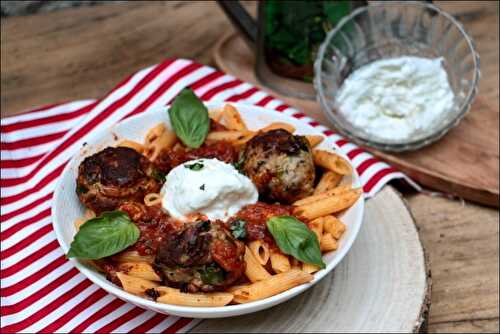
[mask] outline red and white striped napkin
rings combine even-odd
[[[137,72],[126,79],[99,101],[89,100],[52,105],[1,120],[1,226],[1,332],[172,332],[185,332],[196,324],[196,320],[158,314],[127,303],[109,294],[89,281],[67,260],[56,239],[51,222],[51,201],[56,182],[66,163],[80,148],[90,133],[104,129],[127,117],[169,103],[184,87],[189,86],[204,100],[244,102],[280,111],[315,126],[328,136],[332,136],[343,152],[347,154],[360,174],[366,196],[372,196],[391,179],[406,177],[391,167],[289,106],[251,85],[214,69],[185,59],[172,59]]]

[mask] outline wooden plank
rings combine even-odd
[[[476,332],[485,333],[499,333],[499,321],[498,317],[493,319],[481,320],[463,321],[438,323],[429,325],[429,333],[472,333]]]
[[[433,285],[430,323],[494,318],[499,316],[499,297],[498,293],[499,279],[499,210],[489,209],[467,202],[453,201],[443,198],[436,198],[419,194],[407,197],[414,214],[423,244],[427,250],[431,265]]]
[[[2,18],[1,25],[2,46],[1,51],[1,113],[3,117],[17,113],[30,108],[62,101],[100,97],[133,72],[172,57],[188,57],[205,64],[211,63],[211,49],[221,33],[232,29],[230,23],[216,3],[203,1],[189,2],[178,1],[154,2],[132,2],[62,10],[42,15]]]

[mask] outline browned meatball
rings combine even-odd
[[[169,234],[159,246],[155,260],[155,270],[160,273],[166,285],[180,288],[188,292],[223,290],[241,277],[245,269],[244,254],[244,244],[236,240],[219,222],[202,221],[188,224],[186,228],[179,232]]]
[[[312,150],[309,143],[305,137],[291,134],[285,130],[278,129],[256,135],[245,146],[241,159],[243,162],[242,168],[246,175],[250,177],[258,189],[259,193],[263,199],[288,204],[292,203],[297,200],[312,194],[313,190],[315,175],[315,168],[312,155]]]
[[[87,158],[80,164],[76,191],[82,203],[91,209],[98,215],[102,212],[116,209],[119,205],[127,201],[134,201],[143,202],[143,198],[148,193],[160,191],[161,184],[154,178],[155,168],[149,160],[133,149],[125,147],[109,147]]]

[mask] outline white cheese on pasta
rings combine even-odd
[[[204,214],[211,220],[219,219],[225,221],[239,211],[244,205],[257,203],[258,193],[256,188],[249,178],[239,172],[231,165],[215,159],[198,159],[181,164],[170,171],[162,188],[162,206],[172,217],[182,220],[186,220],[188,215],[198,213]]]

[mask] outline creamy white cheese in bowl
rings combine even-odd
[[[370,2],[369,6],[358,8],[339,22],[328,34],[318,51],[314,66],[314,86],[323,111],[333,125],[340,133],[361,145],[373,147],[382,150],[399,152],[418,149],[439,139],[460,122],[469,110],[476,93],[480,76],[479,57],[472,40],[463,27],[452,15],[429,3],[411,1],[405,2]]]

